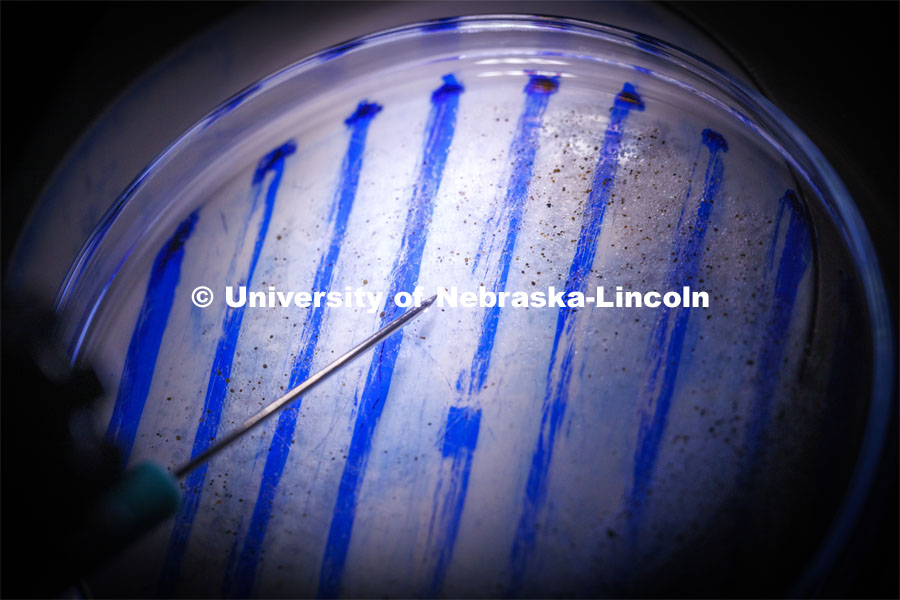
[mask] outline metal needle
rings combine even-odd
[[[419,306],[409,310],[324,368],[298,385],[251,417],[237,428],[218,440],[211,446],[175,470],[175,476],[180,479],[193,470],[291,402],[320,383],[371,347],[384,339],[418,316],[435,301],[437,296],[433,296]]]

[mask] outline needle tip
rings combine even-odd
[[[420,305],[423,309],[428,307],[432,304],[433,304],[437,297],[437,295],[433,295],[433,296],[426,300]]]

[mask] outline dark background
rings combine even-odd
[[[900,167],[898,152],[898,73],[900,4],[896,3],[674,2],[669,7],[704,28],[752,72],[760,89],[809,135],[838,171],[860,208],[878,252],[896,325],[898,288],[898,174]],[[3,2],[0,41],[0,184],[2,188],[2,264],[4,273],[15,240],[39,192],[70,146],[112,100],[147,69],[199,31],[244,7],[246,3],[45,3]],[[820,590],[824,596],[898,597],[898,532],[897,431],[895,426],[880,476],[863,520],[840,563]],[[308,3],[310,12],[334,10],[325,3]]]

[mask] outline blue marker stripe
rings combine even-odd
[[[151,384],[163,336],[173,303],[175,291],[180,278],[182,260],[185,254],[184,245],[192,233],[199,214],[195,211],[180,223],[172,237],[163,245],[156,256],[143,302],[128,349],[113,411],[106,434],[106,439],[116,445],[121,451],[123,466],[128,463]]]
[[[449,463],[449,476],[439,481],[435,493],[435,509],[429,529],[429,554],[433,553],[435,565],[427,597],[435,597],[438,593],[451,558],[459,528],[474,454],[480,429],[481,411],[471,407],[451,407],[448,413],[441,456]],[[436,544],[431,541],[436,535],[442,541]]]
[[[634,461],[632,486],[628,496],[630,509],[629,524],[633,538],[641,518],[646,497],[659,453],[662,436],[667,424],[668,415],[673,395],[691,308],[670,308],[662,305],[659,311],[648,349],[651,365],[643,397],[644,408],[641,417]],[[678,289],[691,283],[698,274],[709,220],[713,204],[720,190],[723,174],[722,154],[728,150],[727,141],[719,134],[706,128],[702,134],[702,142],[710,151],[702,190],[693,222],[686,230],[679,219],[678,234],[675,245],[675,261],[667,276],[669,289]],[[666,337],[673,311],[674,321],[667,342]],[[682,209],[682,217],[690,195],[689,190]],[[661,371],[662,382],[656,385]]]
[[[775,253],[781,233],[784,229],[784,215],[789,215],[776,274],[770,313],[766,324],[764,342],[758,357],[758,373],[755,383],[754,401],[747,436],[749,449],[747,461],[750,465],[756,455],[764,427],[768,421],[770,404],[778,382],[779,371],[788,337],[791,319],[798,290],[811,258],[811,234],[805,211],[794,191],[788,189],[779,202],[779,210],[774,233],[768,252],[769,271],[773,270]]]
[[[495,292],[505,289],[533,170],[534,159],[538,148],[538,137],[542,126],[543,116],[551,95],[558,90],[559,82],[557,77],[532,76],[525,88],[526,97],[524,110],[517,123],[517,130],[509,151],[510,156],[514,162],[500,216],[497,222],[498,227],[508,227],[499,259],[499,269],[493,280],[485,283]],[[501,308],[495,306],[485,310],[479,341],[471,366],[469,393],[482,389],[488,371]]]
[[[194,438],[191,457],[196,457],[211,446],[217,434],[228,388],[228,384],[243,316],[243,307],[234,308],[228,307],[225,312],[221,334],[215,352],[202,412]],[[177,581],[193,522],[200,504],[202,490],[209,464],[204,464],[188,475],[185,482],[186,492],[181,506],[176,516],[175,523],[169,543],[159,586],[159,596],[171,596]],[[265,240],[284,168],[285,158],[296,151],[296,145],[291,141],[272,151],[261,160],[253,178],[253,204],[250,215],[255,213],[264,180],[269,171],[273,173],[267,192],[250,261],[245,277],[236,285],[250,285]]]
[[[776,391],[782,358],[789,337],[791,320],[797,293],[811,258],[811,233],[804,208],[793,190],[787,190],[780,200],[774,229],[767,253],[766,277],[772,287],[772,295],[763,333],[762,345],[757,356],[757,367],[752,384],[753,393],[740,468],[737,479],[737,486],[743,492],[735,507],[737,514],[732,540],[742,540],[747,538],[755,493],[753,485],[757,469],[757,461],[763,449],[762,437],[769,420],[770,403]],[[742,547],[736,543],[726,550],[733,553],[740,553]],[[838,340],[847,324],[845,319],[839,326]],[[780,244],[781,254],[776,268],[776,254]],[[841,386],[829,385],[830,394]],[[843,296],[847,290],[842,284],[840,290]]]
[[[494,293],[505,289],[531,179],[543,117],[551,95],[559,88],[559,78],[533,75],[525,87],[526,98],[509,151],[512,168],[498,217],[489,221],[482,244],[491,244],[487,252],[480,252],[475,258],[475,265],[484,260],[490,269],[492,260],[483,256],[493,254],[493,242],[497,228],[507,228],[495,270],[485,276],[485,285]],[[446,480],[442,477],[437,484],[426,555],[434,558],[434,568],[429,584],[428,596],[435,596],[442,586],[453,551],[464,505],[481,414],[480,410],[474,407],[462,408],[450,407],[447,418],[447,436],[456,431],[457,423],[465,422],[470,436],[467,443],[447,443],[446,436],[443,457],[448,464]],[[475,395],[483,388],[488,372],[500,315],[500,307],[494,306],[484,310],[480,336],[471,363],[467,396]]]
[[[372,438],[389,392],[394,367],[402,341],[403,331],[398,331],[377,347],[366,380],[343,472],[321,567],[318,597],[333,597],[338,594],[347,556],[355,514],[358,491],[364,475],[371,447]],[[422,161],[410,204],[400,249],[391,271],[388,298],[394,298],[400,291],[413,292],[417,281],[435,198],[441,182],[446,161],[455,130],[459,96],[465,90],[452,75],[446,75],[442,86],[433,92],[425,137]],[[388,300],[381,322],[382,326],[397,317],[401,310]]]
[[[565,307],[559,310],[556,330],[549,363],[545,395],[542,405],[541,424],[536,448],[533,454],[524,496],[522,511],[513,542],[510,557],[511,593],[516,593],[522,586],[528,559],[534,546],[538,516],[545,503],[547,478],[556,435],[561,424],[568,397],[568,389],[575,352],[574,341],[576,310]],[[577,291],[584,292],[589,274],[592,268],[606,207],[609,202],[618,167],[618,160],[626,118],[632,110],[642,111],[645,107],[633,84],[625,83],[622,90],[615,98],[599,155],[591,190],[582,220],[582,225],[565,287],[566,294]]]
[[[267,456],[260,487],[245,540],[240,552],[235,571],[226,570],[224,589],[227,594],[234,578],[234,597],[248,597],[252,592],[257,566],[274,504],[275,494],[286,464],[302,399],[298,399],[281,413]],[[326,290],[331,289],[334,267],[338,260],[355,198],[363,159],[368,129],[373,117],[381,110],[381,106],[363,101],[345,122],[351,129],[349,144],[341,167],[341,177],[332,211],[334,224],[328,249],[321,256],[314,279],[313,290]],[[308,378],[325,314],[325,306],[312,307],[301,334],[300,349],[292,367],[289,390]]]

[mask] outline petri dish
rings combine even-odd
[[[438,307],[186,479],[180,513],[92,581],[100,594],[266,596],[503,596],[799,593],[812,588],[840,548],[865,498],[887,426],[893,362],[888,313],[874,253],[859,215],[839,178],[805,136],[766,100],[714,66],[658,40],[619,28],[559,18],[501,16],[449,19],[394,29],[324,51],[265,79],[222,105],[172,144],[124,191],[85,243],[59,291],[60,336],[74,360],[92,363],[110,394],[98,422],[132,464],[148,458],[175,467],[400,312],[393,294],[446,287],[466,291],[582,292],[587,295],[691,289],[707,292],[708,306]],[[383,293],[358,307],[226,306],[226,285],[258,293],[257,302],[299,292]],[[197,306],[200,285],[215,294],[211,306]]]

